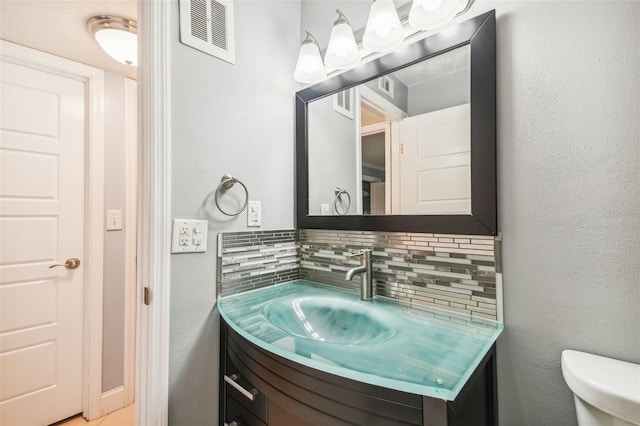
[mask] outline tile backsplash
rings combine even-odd
[[[218,234],[217,279],[217,295],[228,295],[273,284],[299,279],[299,254],[296,230],[280,230],[278,231],[261,231],[222,233]]]
[[[440,308],[495,320],[497,316],[495,239],[491,236],[477,236],[421,233],[357,231],[309,230],[296,230],[223,233],[218,236],[218,293],[224,295],[300,278],[350,288],[358,289],[360,276],[356,276],[353,281],[345,281],[346,270],[360,264],[360,257],[348,257],[349,253],[364,249],[373,249],[373,277],[377,294],[399,299],[407,302]]]

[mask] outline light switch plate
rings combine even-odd
[[[122,220],[122,210],[106,210],[106,231],[112,231],[121,230],[123,229]]]
[[[172,253],[202,253],[206,252],[208,224],[208,220],[173,219],[172,246]]]
[[[325,216],[329,215],[329,205],[327,204],[321,204],[321,215]]]
[[[247,209],[247,227],[261,227],[261,201],[249,201]]]

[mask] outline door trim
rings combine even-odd
[[[124,326],[125,330],[124,337],[124,379],[123,384],[124,398],[123,407],[133,404],[135,397],[136,309],[137,303],[137,200],[138,193],[137,189],[138,171],[138,136],[137,113],[138,94],[136,81],[125,78],[124,83],[125,99],[124,103],[125,123],[125,175],[126,179],[125,200],[125,262],[125,319]]]
[[[86,104],[85,171],[85,251],[84,255],[85,271],[84,279],[83,342],[83,415],[89,419],[99,417],[101,410],[102,359],[103,293],[103,260],[104,188],[104,75],[102,70],[2,40],[0,40],[0,49],[2,60],[79,81],[84,82],[86,90],[85,95]]]
[[[136,417],[135,424],[164,426],[168,424],[169,365],[170,240],[171,188],[171,80],[170,70],[171,22],[173,2],[163,1],[143,1],[138,3],[139,41],[138,98],[139,102],[140,180],[138,231],[138,295],[142,295],[145,286],[150,288],[150,305],[139,304],[137,315],[136,386]]]

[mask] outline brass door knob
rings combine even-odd
[[[63,266],[67,268],[68,269],[75,269],[79,267],[80,265],[80,260],[76,258],[70,258],[66,260],[64,264],[57,264],[49,266],[49,268],[53,268]]]

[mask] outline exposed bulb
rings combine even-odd
[[[325,62],[327,65],[337,69],[347,68],[357,64],[360,60],[360,54],[353,33],[353,31],[346,18],[339,10],[336,10],[338,17],[335,22],[331,32],[330,38],[325,57]]]
[[[294,79],[299,82],[304,83],[314,83],[321,80],[326,77],[326,73],[317,42],[310,33],[306,32],[306,37],[301,46],[300,49],[294,73]]]
[[[363,39],[363,46],[367,49],[376,52],[384,52],[392,50],[401,44],[404,37],[404,30],[401,24],[396,10],[392,0],[374,0],[370,10],[369,16]]]

